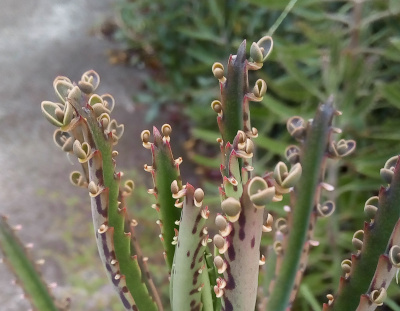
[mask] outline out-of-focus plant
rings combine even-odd
[[[214,138],[209,112],[204,107],[215,94],[210,91],[209,66],[239,42],[240,38],[253,36],[270,28],[268,35],[274,34],[276,49],[280,51],[271,55],[272,62],[256,74],[268,82],[270,92],[260,106],[254,108],[254,123],[268,138],[259,142],[259,147],[269,153],[260,153],[263,166],[284,150],[288,136],[279,124],[294,114],[312,115],[317,103],[332,93],[346,116],[337,123],[352,133],[359,143],[359,152],[367,157],[356,161],[351,171],[371,178],[381,162],[389,156],[391,142],[400,140],[397,134],[391,131],[399,116],[399,82],[395,80],[399,68],[400,30],[400,6],[397,0],[383,1],[376,0],[362,1],[263,1],[257,0],[235,1],[186,1],[184,5],[178,1],[163,2],[142,0],[121,2],[117,10],[119,30],[115,35],[136,52],[135,56],[145,62],[157,63],[157,77],[163,76],[164,84],[154,84],[154,78],[149,78],[146,83],[149,87],[138,96],[138,102],[148,103],[153,117],[160,108],[160,103],[167,107],[179,105],[180,109],[173,108],[174,113],[184,111],[194,125],[192,135],[194,140],[206,137],[208,143]],[[375,177],[375,181],[361,179],[357,186],[349,184],[341,192],[356,188],[363,191],[375,189],[378,181]],[[193,160],[202,166],[213,166],[212,162],[194,154]],[[267,102],[272,112],[267,118],[263,117],[266,113]],[[372,144],[379,152],[370,153]],[[285,10],[284,20],[278,19]],[[186,105],[194,101],[197,105]]]
[[[239,45],[243,37],[255,37],[267,29],[267,9],[252,4],[247,1],[230,0],[226,1],[216,0],[196,1],[192,0],[183,2],[178,0],[162,1],[134,0],[136,1],[120,1],[116,10],[118,28],[113,37],[124,42],[132,63],[143,63],[149,68],[156,70],[155,74],[150,76],[146,81],[146,90],[140,94],[134,95],[137,103],[148,104],[148,120],[154,118],[161,108],[167,110],[171,105],[187,108],[189,102],[196,102],[198,107],[195,118],[200,121],[209,120],[210,112],[206,108],[210,100],[217,95],[217,91],[209,74],[209,69],[216,60],[222,61],[223,57]],[[211,122],[207,121],[208,127],[212,126]],[[279,14],[275,12],[272,16]]]
[[[275,50],[280,52],[271,54],[272,64],[259,74],[268,82],[269,92],[264,98],[262,105],[271,112],[263,131],[276,142],[286,141],[286,136],[280,129],[279,122],[294,114],[311,115],[315,105],[329,94],[334,94],[338,107],[343,113],[343,118],[336,119],[335,124],[350,134],[357,142],[357,157],[349,163],[345,158],[341,163],[327,163],[327,180],[336,187],[336,192],[329,197],[336,201],[339,213],[333,215],[332,220],[323,224],[318,230],[329,233],[320,242],[321,247],[315,249],[304,281],[317,298],[334,289],[328,284],[334,284],[338,278],[337,263],[343,259],[344,253],[351,247],[347,242],[352,232],[363,223],[356,210],[348,208],[348,202],[352,202],[354,206],[359,205],[365,196],[377,195],[376,189],[380,182],[373,173],[385,159],[389,158],[393,151],[393,146],[398,144],[400,137],[394,130],[400,119],[400,85],[397,77],[400,70],[400,47],[399,43],[400,17],[400,6],[398,1],[298,1],[274,34]],[[283,147],[274,148],[266,146],[267,153],[261,161],[271,161],[271,153],[280,153]],[[268,8],[269,3],[253,0],[259,5]],[[323,276],[318,279],[312,276],[318,271]],[[302,308],[299,300],[297,307]],[[348,174],[339,174],[345,170]]]

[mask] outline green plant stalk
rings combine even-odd
[[[111,139],[105,140],[103,131],[100,128],[97,121],[88,104],[86,108],[91,112],[87,113],[77,104],[74,108],[81,112],[80,114],[85,116],[94,143],[93,147],[99,151],[101,155],[102,166],[102,181],[104,186],[108,193],[107,212],[109,228],[113,228],[112,236],[115,258],[118,262],[120,270],[120,274],[125,277],[126,285],[139,309],[153,311],[157,310],[156,304],[151,297],[142,279],[142,274],[137,259],[131,257],[130,235],[125,234],[125,214],[118,210],[118,205],[120,174],[115,175],[114,162],[112,155],[112,144]],[[95,219],[99,216],[97,212],[99,200],[92,198],[92,207],[94,222],[96,223]],[[100,172],[98,167],[94,171],[89,168],[89,178],[91,180],[95,180]],[[125,308],[132,308],[127,301],[123,300]],[[110,258],[105,258],[106,267],[110,267],[109,262]],[[116,275],[112,275],[114,285]],[[103,247],[104,243],[101,246],[98,238],[98,246]],[[89,166],[91,166],[91,160],[89,160]],[[124,295],[120,294],[121,300]]]
[[[267,263],[264,267],[264,271],[263,290],[264,295],[267,299],[270,295],[270,285],[273,284],[273,280],[275,276],[275,272],[278,258],[279,254],[274,250],[273,246],[269,246],[268,248],[267,255]],[[274,240],[276,241],[276,237]]]
[[[231,54],[228,66],[227,80],[225,84],[221,84],[221,95],[224,108],[224,112],[223,119],[220,126],[220,131],[224,142],[232,142],[236,136],[238,131],[243,129],[243,102],[245,94],[248,92],[246,49],[246,41],[244,40],[238,49],[236,57],[233,61]]]
[[[364,232],[363,247],[361,251],[361,255],[352,255],[352,270],[349,278],[342,277],[340,281],[339,291],[332,305],[323,310],[341,311],[339,310],[352,310],[356,308],[359,300],[353,298],[358,297],[367,292],[375,271],[372,267],[377,267],[379,256],[384,253],[387,247],[389,239],[400,215],[400,164],[398,160],[393,179],[390,185],[386,188],[382,187],[379,192],[379,206],[374,220],[374,224],[365,223],[364,228]]]
[[[357,311],[370,311],[374,310],[379,305],[373,302],[373,297],[372,292],[376,290],[380,291],[384,290],[386,292],[392,280],[396,274],[398,270],[398,260],[395,256],[391,258],[390,251],[392,247],[398,248],[400,241],[400,220],[398,220],[390,238],[385,254],[382,254],[379,258],[378,262],[373,279],[372,279],[368,290],[366,294],[361,295],[360,302],[358,306]],[[396,266],[392,263],[396,262]]]
[[[215,261],[218,273],[223,274],[223,278],[219,278],[214,289],[217,294],[222,300],[222,310],[235,310],[254,309],[256,303],[260,260],[260,245],[263,223],[264,206],[271,200],[276,191],[270,187],[259,176],[255,183],[251,177],[252,169],[253,145],[252,138],[257,137],[257,130],[250,125],[249,101],[260,101],[266,90],[265,82],[258,80],[253,92],[249,92],[248,75],[248,69],[256,70],[262,67],[262,63],[249,62],[246,58],[246,40],[239,47],[236,55],[231,55],[228,62],[227,78],[223,76],[223,65],[216,62],[213,66],[213,74],[220,80],[221,102],[214,101],[211,106],[218,115],[217,120],[222,139],[218,139],[221,149],[222,157],[221,172],[223,180],[220,192],[222,202],[221,206],[226,216],[219,215],[219,234],[214,239],[220,255],[215,257]],[[265,61],[267,54],[258,56],[258,61]],[[262,199],[256,202],[252,201],[261,195]],[[262,53],[258,45],[254,43],[260,54]],[[250,185],[256,185],[252,189]]]
[[[59,311],[59,309],[55,306],[54,299],[46,284],[42,279],[40,274],[27,253],[25,248],[16,236],[13,229],[8,224],[5,216],[0,216],[0,247],[3,252],[6,261],[14,272],[17,277],[18,282],[22,287],[33,308],[36,310],[45,311]]]
[[[296,4],[297,0],[290,0],[284,10],[275,22],[268,31],[267,34],[269,36],[273,36],[273,35],[280,25]]]
[[[208,287],[206,279],[208,278],[210,285],[210,289],[212,292],[212,296],[213,310],[217,311],[222,309],[221,308],[221,299],[217,298],[213,288],[216,284],[217,276],[217,272],[214,265],[213,260],[214,257],[217,253],[217,249],[215,247],[215,251],[214,256],[211,254],[208,247],[207,247],[204,255],[206,264],[207,265],[208,277],[204,276],[205,283],[205,287]],[[204,306],[207,306],[209,297],[207,293],[204,295],[208,297],[202,298],[202,299]]]
[[[217,300],[219,303],[221,299],[216,299],[213,287],[215,284],[214,280],[216,280],[216,278],[215,269],[213,265],[209,266],[210,262],[207,262],[207,257],[209,254],[206,249],[206,253],[204,255],[205,271],[203,271],[202,279],[203,285],[204,283],[201,293],[201,298],[203,306],[203,311],[210,310],[220,310],[220,304],[218,308],[216,305]]]
[[[178,235],[175,240],[177,245],[171,275],[171,282],[172,286],[171,293],[171,305],[173,310],[197,310],[212,311],[212,302],[211,291],[204,291],[205,281],[209,282],[208,275],[207,266],[204,259],[204,252],[208,242],[208,232],[206,227],[204,227],[205,221],[208,217],[208,210],[202,207],[202,203],[204,196],[204,192],[200,189],[195,189],[188,183],[183,190],[173,194],[175,199],[184,197],[184,201]],[[207,295],[205,302],[208,304],[206,309],[202,302],[202,295]],[[206,290],[211,286],[208,282]]]
[[[225,288],[225,294],[222,301],[225,310],[237,310],[254,309],[256,301],[260,260],[260,252],[259,248],[261,240],[264,210],[255,208],[249,198],[246,188],[241,198],[242,208],[241,214],[238,221],[232,224],[232,234],[226,238],[230,244],[225,259],[228,264],[228,268],[224,275],[227,285]]]
[[[268,302],[268,310],[281,311],[286,310],[294,283],[302,252],[303,246],[306,241],[310,217],[314,203],[314,191],[317,187],[321,163],[325,154],[331,123],[335,110],[331,101],[320,106],[307,134],[305,145],[305,150],[307,150],[307,157],[301,158],[303,172],[298,184],[301,185],[301,189],[295,189],[298,200],[296,208],[293,211],[293,221],[289,233],[287,245],[283,248],[289,252],[283,257],[282,266],[276,280],[276,284]]]
[[[146,277],[142,278],[146,285],[157,306],[159,311],[163,310],[162,302],[152,278],[148,267],[147,260],[143,255],[140,245],[135,233],[135,228],[138,223],[133,220],[128,220],[132,218],[125,217],[125,228],[126,232],[131,232],[131,252],[132,256],[136,256],[142,276],[146,274]],[[125,206],[125,197],[121,191],[119,195],[119,200],[124,208]]]
[[[156,303],[157,299],[150,296],[145,280],[146,275],[141,272],[137,256],[131,256],[134,248],[131,244],[131,231],[124,232],[127,217],[126,208],[120,200],[121,195],[125,196],[132,192],[133,188],[132,180],[120,187],[122,173],[116,173],[113,146],[117,143],[123,132],[123,125],[118,125],[116,121],[111,119],[110,114],[115,102],[111,95],[107,94],[100,96],[93,93],[100,81],[97,72],[89,71],[84,73],[78,85],[74,84],[66,77],[57,77],[53,84],[54,88],[62,103],[42,102],[42,111],[47,120],[69,134],[72,139],[72,144],[62,143],[64,151],[73,152],[78,158],[80,163],[88,163],[87,169],[86,183],[82,181],[82,175],[73,173],[71,180],[74,184],[88,188],[91,201],[91,207],[96,239],[100,257],[106,269],[107,274],[127,310],[145,310],[154,311],[158,310]]]
[[[172,242],[175,235],[175,230],[178,230],[179,226],[175,223],[180,219],[181,209],[175,206],[175,199],[172,198],[171,193],[171,183],[175,180],[177,180],[178,186],[181,190],[182,184],[179,169],[179,162],[175,162],[169,141],[163,139],[159,131],[154,126],[153,130],[154,142],[151,146],[153,161],[151,173],[153,177],[154,189],[154,194],[157,200],[156,208],[159,213],[161,224],[160,223],[163,244],[165,252],[166,261],[169,271],[171,271],[174,258],[175,246]]]

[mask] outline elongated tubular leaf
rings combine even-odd
[[[289,299],[289,305],[292,305],[296,297],[298,291],[300,287],[302,278],[304,273],[305,272],[308,260],[309,252],[311,244],[310,244],[316,223],[316,221],[317,217],[315,212],[312,212],[310,219],[309,224],[308,230],[306,234],[306,242],[304,243],[299,262],[298,270],[295,277],[294,283]]]
[[[205,221],[208,217],[208,213],[207,208],[202,208],[202,199],[196,202],[196,195],[193,187],[188,183],[182,192],[184,192],[184,201],[176,244],[177,245],[175,253],[171,276],[172,280],[172,291],[171,304],[173,310],[202,310],[202,291],[207,281],[206,290],[210,288],[207,267],[204,258],[204,253],[208,240],[208,235],[207,228],[204,227]],[[207,311],[212,305],[211,290],[203,294],[208,295],[207,304]],[[199,189],[195,191],[203,191]]]
[[[300,158],[303,172],[298,184],[302,187],[296,190],[297,202],[296,208],[293,211],[293,225],[287,224],[290,229],[287,244],[283,246],[288,253],[283,257],[282,266],[276,280],[274,290],[271,294],[268,304],[268,310],[283,311],[288,307],[290,296],[299,266],[302,252],[303,246],[306,241],[310,217],[314,203],[315,190],[317,186],[321,164],[326,150],[331,123],[335,110],[332,103],[329,99],[328,102],[319,107],[317,113],[310,126],[305,143],[305,150],[307,150],[307,157]]]
[[[154,283],[147,264],[148,258],[144,257],[138,240],[135,233],[135,228],[137,225],[137,221],[128,217],[128,213],[125,217],[125,230],[131,233],[131,255],[136,256],[140,269],[142,273],[142,279],[148,289],[150,294],[154,300],[157,305],[159,311],[163,311],[163,307],[161,299],[159,295],[156,287]],[[119,199],[120,204],[124,210],[126,210],[125,205],[125,200],[124,196],[120,190]]]
[[[88,100],[87,95],[82,95],[80,103],[76,98],[67,98],[72,103],[78,114],[84,117],[90,132],[84,133],[85,139],[90,145],[94,151],[94,157],[89,160],[89,180],[99,187],[104,189],[96,196],[91,196],[92,213],[100,256],[105,266],[111,280],[117,290],[126,310],[157,310],[156,304],[151,297],[142,279],[142,273],[135,257],[131,258],[130,243],[130,235],[125,233],[125,225],[124,214],[119,211],[118,194],[119,196],[119,185],[121,174],[115,174],[114,168],[115,164],[112,155],[112,146],[113,144],[111,135],[105,136],[104,131],[99,125],[92,108],[87,102]],[[100,229],[103,224],[105,229]]]
[[[229,244],[228,249],[224,255],[224,258],[227,264],[227,268],[224,273],[224,278],[227,284],[224,290],[224,294],[222,298],[222,303],[225,310],[254,310],[257,294],[260,257],[260,246],[262,230],[264,208],[256,208],[250,200],[247,187],[245,185],[243,194],[240,199],[241,207],[241,212],[238,221],[231,223],[232,230],[226,239]]]
[[[34,309],[39,311],[59,311],[55,304],[53,295],[50,292],[47,285],[43,280],[35,264],[28,255],[26,250],[16,235],[13,229],[8,224],[5,216],[0,216],[0,247],[5,257],[4,259],[16,276],[18,284],[20,284],[24,291],[26,297],[29,301]]]
[[[226,82],[220,83],[222,104],[223,106],[223,116],[217,120],[220,127],[220,131],[224,142],[233,142],[238,130],[243,128],[243,104],[244,96],[248,91],[246,50],[246,41],[243,41],[238,50],[236,56],[231,55],[228,64],[228,73]]]
[[[202,290],[202,302],[204,311],[210,311],[208,310],[216,311],[221,309],[221,300],[217,298],[213,290],[213,288],[216,284],[217,275],[215,269],[214,265],[212,260],[213,258],[211,253],[209,253],[208,247],[206,247],[204,257],[205,262],[206,266],[206,271],[203,277],[204,286]]]
[[[276,189],[269,189],[265,181],[259,178],[260,189],[250,191],[253,150],[252,138],[257,137],[257,129],[251,128],[250,121],[249,101],[260,101],[266,89],[265,81],[258,80],[253,92],[249,92],[248,77],[248,69],[256,70],[262,67],[261,63],[250,63],[246,58],[246,41],[243,41],[238,50],[236,55],[231,55],[228,62],[227,78],[223,77],[221,64],[217,63],[213,65],[213,73],[220,80],[221,102],[215,101],[211,105],[218,114],[217,120],[222,139],[219,140],[222,154],[222,159],[221,171],[223,182],[220,192],[222,201],[221,206],[226,216],[218,215],[220,234],[214,242],[220,254],[214,260],[219,273],[224,275],[219,279],[214,289],[218,297],[222,297],[222,310],[230,311],[235,310],[251,310],[255,308],[257,293],[260,258],[260,245],[263,221],[264,207],[272,191],[271,201]],[[262,200],[258,201],[258,207],[249,197],[256,194],[257,198],[262,193]]]
[[[357,298],[366,293],[373,277],[375,271],[373,267],[377,266],[380,255],[384,253],[387,248],[388,242],[400,214],[400,161],[397,161],[392,181],[389,186],[380,188],[378,208],[373,223],[364,223],[364,235],[362,248],[360,254],[353,254],[351,258],[352,262],[350,275],[347,277],[341,277],[338,292],[333,302],[330,306],[324,303],[324,310],[333,310],[337,311],[342,310],[356,310],[359,299]]]
[[[86,179],[99,189],[95,194],[90,193],[92,216],[96,240],[100,258],[106,269],[107,275],[114,286],[126,310],[137,310],[136,302],[130,292],[127,288],[125,275],[121,275],[121,269],[116,254],[114,246],[114,227],[109,227],[109,209],[110,203],[109,188],[104,187],[103,159],[101,151],[97,149],[97,146],[88,125],[88,119],[95,118],[89,104],[85,111],[81,106],[81,102],[86,100],[85,95],[68,98],[76,110],[77,116],[69,127],[64,130],[68,130],[76,136],[78,141],[85,142],[90,146],[92,153],[87,162],[87,174]],[[134,264],[137,270],[139,267],[136,258],[133,258]],[[124,240],[129,239],[129,236],[124,236]],[[86,118],[82,117],[82,114],[87,114]],[[75,94],[80,92],[76,89]],[[80,134],[77,129],[80,129]],[[111,149],[111,142],[109,142],[110,146]]]
[[[284,254],[290,252],[290,250],[283,249],[282,245],[282,249],[278,250],[274,250],[272,246],[268,253],[270,254],[272,250],[272,256],[267,256],[267,269],[265,273],[265,283],[264,291],[266,299],[265,306],[268,302],[268,299],[275,289],[276,281],[283,263]],[[293,287],[290,294],[289,303],[287,304],[291,305],[296,297],[307,264],[310,246],[310,241],[312,238],[313,233],[317,217],[315,211],[312,211],[310,218],[310,222],[306,236],[306,242],[304,243],[299,262],[299,267],[296,274]],[[274,244],[278,242],[283,245],[287,245],[288,234],[279,232],[275,237]],[[292,222],[292,213],[289,213],[288,218],[288,223]]]
[[[319,186],[316,187],[314,197],[313,208],[310,216],[309,223],[306,235],[306,241],[301,252],[298,269],[291,292],[288,305],[291,306],[295,299],[298,291],[300,287],[301,281],[307,265],[310,247],[312,246],[314,231],[318,217],[317,205],[320,203],[321,190]],[[266,278],[271,280],[267,297],[273,292],[277,275],[279,275],[283,259],[283,254],[291,251],[283,248],[277,258],[276,268],[272,275],[269,274],[273,271],[269,270],[267,272]],[[325,173],[327,156],[324,156],[321,163],[318,182],[323,182]],[[288,245],[287,240],[289,236],[286,232],[280,236],[276,235],[275,240],[275,244],[278,240],[283,246],[283,247]],[[291,201],[292,209],[297,207],[297,197],[298,191],[291,192]],[[293,213],[289,211],[287,219],[287,224],[293,223]],[[303,150],[303,158],[307,158],[307,150]],[[303,185],[296,185],[294,189],[299,189]]]
[[[371,298],[371,293],[375,290],[382,290],[382,287],[386,291],[388,288],[398,269],[396,266],[394,266],[389,257],[390,249],[394,246],[400,246],[400,220],[398,220],[395,227],[393,231],[385,253],[380,256],[375,272],[374,276],[371,282],[368,290],[366,294],[361,295],[359,305],[356,311],[371,311],[375,310],[378,306],[378,304],[373,302]]]
[[[152,175],[154,187],[152,190],[157,200],[156,208],[160,218],[161,239],[164,247],[167,266],[170,272],[172,267],[175,249],[175,245],[172,244],[175,234],[175,230],[178,230],[178,225],[175,223],[180,219],[181,209],[175,206],[175,200],[171,196],[171,183],[175,180],[177,180],[177,184],[180,190],[182,185],[179,167],[180,162],[174,159],[169,141],[164,137],[160,133],[154,126],[153,130],[154,142],[150,145],[153,159],[152,167],[150,168],[147,166],[146,170],[150,172]]]
[[[267,300],[270,295],[271,288],[273,288],[274,281],[275,277],[275,273],[278,260],[279,254],[274,248],[272,245],[268,247],[267,254],[267,259],[266,257],[267,264],[263,267],[265,271],[264,274],[263,286],[263,290],[264,296],[260,302],[260,304],[264,307],[259,309],[261,309],[261,310],[266,308]],[[276,236],[274,239],[275,242],[279,240]],[[282,234],[279,232],[277,232],[278,235]]]

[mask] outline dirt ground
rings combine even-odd
[[[89,33],[112,13],[113,0],[66,1],[58,0],[0,0],[0,74],[2,78],[0,86],[0,167],[0,213],[8,216],[11,224],[24,224],[20,235],[24,243],[34,243],[33,257],[47,259],[42,271],[46,280],[58,284],[56,295],[72,296],[73,310],[118,310],[112,307],[114,295],[110,286],[102,281],[103,275],[97,259],[93,254],[97,251],[87,239],[91,235],[89,201],[85,192],[69,184],[68,175],[74,168],[63,153],[52,142],[53,127],[42,116],[39,105],[42,100],[56,100],[52,87],[52,80],[59,75],[65,75],[77,81],[83,72],[93,68],[101,75],[100,93],[112,93],[116,100],[115,117],[119,123],[125,123],[125,134],[121,145],[117,149],[120,153],[117,164],[121,167],[130,167],[142,171],[143,163],[149,162],[148,155],[141,145],[140,132],[149,126],[143,123],[144,112],[134,106],[130,95],[138,88],[140,77],[144,74],[133,68],[109,65],[105,52],[115,45]],[[13,277],[4,265],[0,265],[0,309],[4,311],[29,310],[29,305],[21,298],[22,290],[12,283]],[[80,287],[82,282],[92,283],[91,287]],[[76,302],[81,300],[88,301],[82,305]]]

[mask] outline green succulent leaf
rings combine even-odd
[[[0,216],[0,247],[5,257],[6,263],[8,263],[17,278],[18,283],[22,286],[27,298],[30,302],[35,310],[48,311],[60,311],[56,306],[53,295],[50,292],[47,285],[43,280],[35,264],[27,253],[26,249],[16,236],[14,230],[8,224],[5,216]]]

